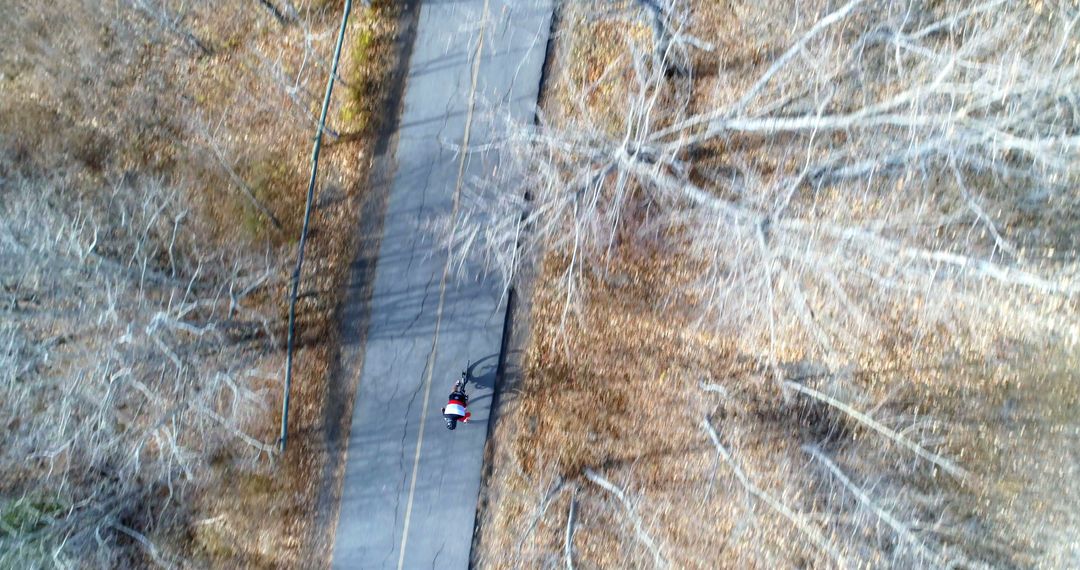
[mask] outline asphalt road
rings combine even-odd
[[[423,0],[408,72],[395,154],[396,163],[377,263],[362,370],[343,370],[360,378],[349,438],[345,476],[333,556],[335,568],[468,568],[489,414],[505,314],[504,300],[498,279],[483,277],[478,267],[448,268],[447,255],[435,245],[430,229],[432,221],[452,214],[463,188],[471,180],[489,175],[500,163],[497,151],[458,152],[496,139],[505,116],[520,121],[533,121],[550,27],[553,0]],[[473,421],[449,432],[442,422],[441,409],[451,388],[468,360],[474,363],[469,391]]]

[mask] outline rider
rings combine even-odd
[[[467,411],[468,397],[464,390],[464,386],[467,379],[467,372],[463,372],[461,381],[456,384],[453,391],[449,395],[448,402],[442,410],[446,424],[448,429],[453,430],[456,428],[456,422],[468,423],[471,413]]]

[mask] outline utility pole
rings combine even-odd
[[[345,0],[340,28],[334,52],[331,71],[328,79],[317,130],[313,146],[311,166],[303,223],[298,249],[297,262],[293,273],[290,298],[286,365],[279,447],[280,452],[284,453],[287,442],[287,431],[294,356],[296,307],[299,284],[313,203],[322,139],[341,52],[353,0]]]

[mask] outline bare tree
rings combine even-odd
[[[259,524],[229,517],[254,502],[300,501],[290,494],[247,497],[238,492],[216,501],[211,493],[247,477],[266,477],[278,390],[272,390],[279,324],[276,309],[285,275],[280,244],[303,213],[294,167],[302,163],[312,122],[310,80],[322,81],[320,53],[335,36],[323,34],[326,6],[289,0],[213,2],[154,0],[37,2],[18,0],[5,8],[0,27],[7,46],[0,53],[0,297],[0,567],[184,565],[191,558],[219,556],[197,550],[209,531],[250,536],[238,527]],[[247,550],[237,538],[234,550],[220,555],[239,565]],[[341,170],[333,159],[332,179],[354,176],[353,165]],[[273,25],[271,4],[288,25]],[[192,522],[205,516],[217,521],[211,528]],[[268,532],[292,532],[272,520]],[[291,481],[288,468],[274,474]],[[262,32],[270,25],[274,42]]]
[[[0,534],[0,562],[5,566],[37,565],[45,553],[61,566],[92,560],[115,567],[132,554],[117,546],[133,539],[156,564],[167,565],[175,558],[152,538],[168,532],[186,508],[182,499],[191,484],[206,478],[210,457],[223,450],[245,454],[252,460],[272,453],[272,448],[246,431],[254,414],[266,413],[265,396],[257,388],[257,358],[272,348],[273,333],[268,318],[253,310],[250,297],[273,283],[276,267],[271,260],[211,252],[198,238],[176,192],[153,181],[117,184],[108,204],[77,203],[68,211],[49,181],[3,180],[0,220],[0,275],[3,279],[0,340],[0,425],[5,426],[0,447],[0,497],[14,501],[3,508],[31,514]]]
[[[1075,49],[1080,12],[1062,2],[1048,15],[1028,6],[990,0],[942,4],[851,0],[796,23],[795,32],[755,76],[730,84],[701,78],[701,69],[672,76],[656,52],[672,53],[676,35],[692,36],[694,10],[691,4],[640,3],[653,18],[653,44],[639,45],[628,32],[625,52],[582,74],[575,65],[554,76],[566,103],[534,125],[507,124],[499,176],[473,184],[472,194],[444,234],[454,255],[480,257],[510,285],[524,259],[554,259],[564,322],[588,303],[590,284],[620,282],[610,269],[618,251],[631,247],[682,260],[690,277],[671,280],[689,285],[655,295],[656,304],[695,318],[700,329],[737,338],[737,351],[758,360],[784,403],[828,406],[845,426],[912,460],[913,470],[930,478],[939,469],[965,485],[974,476],[933,439],[922,440],[886,424],[919,424],[899,409],[885,421],[873,413],[885,402],[867,402],[858,386],[838,374],[867,362],[928,363],[943,353],[934,339],[955,338],[977,353],[1003,339],[1054,334],[1076,325],[1075,298],[1080,289],[1080,268],[1076,256],[1080,174],[1080,55]],[[903,520],[877,504],[822,454],[812,455],[873,516],[920,560],[962,559],[920,545]],[[833,546],[817,523],[785,505],[764,500],[835,561],[867,555],[861,546]],[[820,387],[793,381],[793,371],[806,362],[825,369]],[[594,100],[611,93],[611,109],[594,110]],[[716,436],[717,451],[732,463]],[[756,486],[736,476],[753,495]]]
[[[1077,175],[1079,62],[1067,47],[1080,16],[1073,14],[1036,27],[1027,11],[999,9],[998,3],[973,3],[938,14],[914,4],[850,2],[814,25],[753,84],[729,101],[719,100],[699,112],[688,111],[694,95],[691,79],[671,80],[631,44],[632,72],[620,125],[606,125],[584,112],[561,125],[515,126],[503,152],[517,162],[503,177],[479,188],[450,237],[459,254],[480,253],[509,280],[523,256],[516,247],[558,252],[569,259],[562,286],[569,310],[584,288],[583,276],[599,268],[620,239],[644,240],[690,254],[704,264],[701,281],[683,293],[698,299],[705,325],[760,333],[775,365],[779,327],[807,340],[813,353],[836,365],[874,348],[883,335],[880,307],[917,315],[915,337],[939,326],[977,326],[1005,294],[1023,304],[1077,293],[1075,262],[1046,263],[1051,230],[1019,221],[1034,216],[1051,228],[1070,223]],[[833,28],[844,26],[863,31],[843,42]],[[792,65],[800,52],[812,52],[813,67]],[[716,160],[701,160],[716,144],[728,149]],[[597,86],[567,84],[584,98]],[[530,231],[523,233],[520,212],[528,216]],[[873,73],[873,84],[859,81]]]

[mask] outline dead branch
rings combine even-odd
[[[703,428],[716,448],[718,455],[723,458],[731,469],[739,482],[748,493],[771,508],[790,522],[835,563],[842,568],[847,566],[845,559],[831,542],[822,535],[805,517],[791,509],[765,492],[754,484],[735,461],[731,454],[721,442],[719,436],[708,418],[703,418],[701,424]]]
[[[154,563],[163,568],[172,568],[175,566],[162,558],[156,546],[143,534],[138,532],[131,528],[119,523],[113,523],[112,527],[118,531],[126,535],[135,540],[142,545],[151,558]]]
[[[190,30],[182,25],[184,14],[170,14],[168,6],[163,3],[158,3],[153,0],[129,0],[134,8],[156,23],[162,28],[177,36],[189,45],[195,48],[204,56],[213,55],[214,50]]]
[[[277,7],[274,3],[269,0],[258,0],[259,4],[267,10],[275,19],[279,25],[285,26],[292,21],[292,17],[288,16]]]
[[[607,480],[591,469],[586,469],[584,473],[587,479],[596,484],[616,497],[623,506],[634,528],[637,538],[649,551],[653,557],[654,565],[659,568],[668,568],[669,564],[661,553],[661,549],[645,530],[642,522],[637,515],[633,504],[622,489]]]
[[[576,490],[570,497],[564,541],[564,559],[567,570],[573,570],[573,553],[572,555],[576,504]]]
[[[821,19],[772,64],[766,71],[732,108],[727,114],[735,116],[742,113],[748,104],[756,98],[772,78],[796,55],[802,51],[808,42],[822,31],[845,18],[861,4],[863,0],[852,0],[845,5]],[[684,128],[691,126],[695,123],[687,123]]]
[[[565,489],[565,482],[560,475],[541,499],[539,508],[527,527],[525,531],[521,536],[517,544],[517,549],[520,550],[524,547],[525,542],[534,531],[541,521],[552,503]]]
[[[827,404],[851,417],[857,421],[884,436],[891,441],[911,451],[921,458],[940,468],[945,472],[957,479],[962,481],[970,477],[970,473],[950,460],[929,451],[899,434],[845,403],[812,388],[790,381],[785,381],[784,386]]]
[[[222,168],[240,191],[246,196],[253,206],[269,220],[276,229],[280,230],[282,227],[280,220],[258,198],[248,184],[242,179],[229,162],[212,135],[204,127],[200,130],[206,146]]]
[[[825,466],[841,483],[844,487],[856,497],[863,506],[871,511],[878,518],[884,522],[899,536],[901,540],[909,544],[919,556],[929,563],[934,564],[940,561],[941,554],[929,548],[923,541],[916,537],[909,527],[897,519],[890,513],[876,504],[868,494],[850,480],[837,465],[822,453],[818,448],[805,444],[802,449]]]

